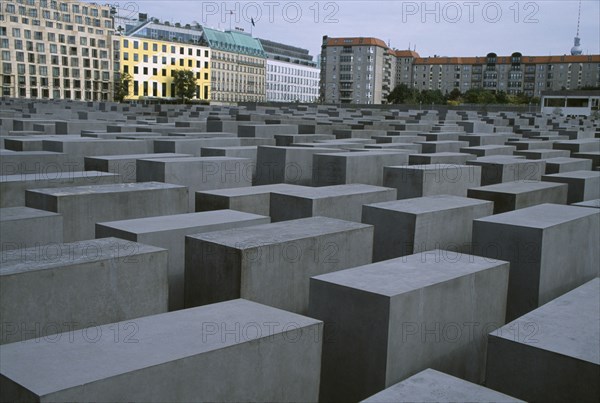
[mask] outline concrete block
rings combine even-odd
[[[252,173],[254,166],[252,160],[244,158],[220,157],[186,157],[184,158],[157,158],[137,160],[137,182],[155,181],[183,185],[189,188],[189,211],[193,212],[195,208],[195,192],[198,191],[219,189],[252,186]]]
[[[509,266],[507,262],[440,250],[434,250],[423,253],[389,260],[311,278],[309,315],[325,322],[323,351],[320,401],[355,401],[366,398],[427,368],[432,368],[477,383],[483,381],[487,335],[490,324],[503,325]]]
[[[31,339],[44,339],[51,335],[167,311],[167,252],[163,249],[113,238],[106,238],[75,243],[55,244],[24,249],[2,252],[2,269],[0,273],[0,311],[2,319],[1,344]]]
[[[185,258],[185,236],[200,233],[270,223],[269,217],[261,216],[230,210],[221,210],[208,212],[170,215],[100,223],[96,224],[96,238],[115,237],[167,249],[168,253],[169,310],[175,310],[184,308],[184,280]]]
[[[458,140],[462,141],[466,141],[469,143],[469,147],[473,147],[493,145],[501,145],[506,141],[507,137],[506,135],[498,133],[483,133],[481,134],[463,134],[458,136]]]
[[[573,153],[585,152],[594,151],[600,151],[600,139],[576,139],[572,140],[558,141],[553,143],[553,148],[559,150],[567,150]]]
[[[494,210],[493,214],[497,214],[546,203],[561,204],[567,204],[567,196],[568,186],[565,184],[559,184],[537,181],[515,181],[473,188],[468,189],[468,197],[473,198],[492,201],[494,206]]]
[[[492,214],[493,206],[492,202],[480,201],[458,196],[443,195],[425,197],[364,205],[362,209],[362,222],[375,226],[373,253],[373,261],[376,262],[435,249],[441,249],[467,253],[471,251],[472,223],[474,219],[488,216]]]
[[[254,180],[256,175],[257,150],[257,146],[242,146],[238,147],[203,147],[201,151],[201,156],[205,157],[218,156],[240,158],[246,158],[251,160],[253,165],[252,174],[252,180]]]
[[[568,193],[567,200],[569,204],[596,199],[600,198],[600,172],[588,171],[583,170],[581,171],[574,171],[556,174],[546,175],[541,176],[543,181],[568,184]]]
[[[0,379],[0,399],[8,401],[26,400],[55,401],[197,401],[279,401],[284,402],[317,401],[320,367],[322,325],[319,321],[244,300],[236,300],[213,305],[141,318],[93,328],[86,332],[63,333],[53,341],[15,343],[1,346]],[[59,367],[56,356],[61,358]]]
[[[143,183],[100,185],[28,190],[26,194],[26,206],[62,214],[64,227],[63,238],[65,242],[71,242],[95,238],[95,223],[100,222],[184,213],[188,212],[188,201],[187,188],[183,186],[153,182]]]
[[[585,207],[596,208],[600,208],[600,199],[593,199],[595,200],[585,201],[586,202],[573,203],[572,206]]]
[[[308,304],[309,278],[314,275],[326,273],[371,262],[373,230],[372,226],[323,217],[315,217],[237,229],[200,234],[186,237],[185,290],[185,307],[192,307],[241,297],[300,314],[306,312]]]
[[[523,180],[539,181],[545,170],[545,160],[528,160],[512,158],[508,158],[500,156],[493,157],[481,157],[475,160],[468,161],[466,165],[471,165],[480,166],[482,170],[481,179],[481,185],[484,186],[499,183]]]
[[[317,140],[330,140],[335,139],[335,135],[323,134],[276,134],[274,136],[277,146],[290,146],[295,143],[313,142]]]
[[[494,389],[528,401],[561,402],[567,401],[596,402],[600,399],[600,349],[598,341],[600,337],[600,279],[596,278],[536,309],[491,333],[488,340],[487,370],[486,385]]]
[[[190,154],[198,157],[201,156],[201,150],[205,147],[218,147],[241,146],[241,142],[239,138],[229,137],[220,137],[216,138],[174,138],[164,139],[164,138],[153,140],[154,148],[153,153],[171,153]]]
[[[408,154],[403,152],[381,151],[370,151],[366,152],[347,152],[332,154],[319,154],[314,156],[314,161],[312,177],[314,186],[326,186],[357,183],[378,186],[383,186],[383,175],[384,167],[389,166],[406,165],[408,162]]]
[[[136,172],[136,162],[138,159],[157,158],[169,158],[190,157],[190,154],[163,153],[161,154],[144,154],[122,155],[101,156],[87,157],[84,158],[85,171],[99,171],[112,173],[120,175],[121,182],[126,183],[131,183],[136,182],[137,173]]]
[[[553,142],[549,141],[531,140],[510,140],[505,143],[507,145],[515,146],[517,150],[541,149],[553,149]]]
[[[0,208],[0,242],[1,246],[0,251],[5,252],[12,250],[29,248],[38,245],[44,245],[63,242],[63,220],[62,215],[46,211],[25,207],[9,207],[7,208]]]
[[[120,175],[116,174],[96,171],[77,171],[71,172],[65,171],[59,172],[20,174],[4,176],[0,176],[0,207],[6,207],[25,206],[26,201],[25,199],[26,191],[31,189],[50,188],[57,188],[71,186],[87,186],[121,183]]]
[[[439,164],[453,164],[464,165],[467,161],[476,159],[477,157],[472,154],[460,153],[442,152],[437,153],[423,154],[413,154],[409,155],[409,164],[412,165]]]
[[[274,147],[264,146],[258,147],[255,185],[262,185],[283,183],[308,186],[312,184],[313,178],[313,155],[320,153],[331,153],[340,152],[342,151],[326,147],[330,145],[320,145],[316,147]]]
[[[469,146],[469,142],[463,141],[442,140],[438,141],[416,142],[422,145],[422,152],[425,153],[450,152],[458,153],[461,148]]]
[[[284,192],[290,190],[306,188],[304,186],[285,184],[280,184],[266,185],[206,191],[196,192],[196,201],[195,208],[197,212],[214,210],[229,209],[267,216],[270,216],[270,196],[271,192]]]
[[[571,155],[576,158],[583,158],[591,160],[593,169],[597,170],[600,166],[600,151],[590,151],[586,152],[574,153]]]
[[[298,134],[298,125],[278,124],[274,124],[270,125],[238,125],[238,137],[253,137],[274,139],[274,136],[278,134]]]
[[[396,190],[377,186],[357,184],[339,185],[315,188],[307,187],[277,191],[271,193],[270,199],[271,217],[274,222],[290,220],[307,217],[322,216],[357,222],[361,222],[362,206],[365,204],[396,200]]]
[[[32,151],[14,152],[6,151],[0,151],[0,175],[9,175],[37,173],[44,174],[67,171],[70,172],[79,171],[83,171],[83,159],[62,153],[43,151]]]
[[[516,148],[515,146],[495,145],[486,145],[482,146],[478,146],[464,147],[460,149],[460,153],[466,153],[473,154],[479,157],[487,156],[502,155],[512,155]]]
[[[429,402],[447,403],[460,402],[522,402],[522,401],[485,387],[430,369],[426,369],[364,400],[363,403],[383,403],[396,402],[400,403]]]
[[[510,261],[510,280],[508,292],[507,320],[513,320],[597,276],[599,272],[600,250],[596,247],[600,242],[600,212],[593,209],[552,204],[543,204],[474,220],[473,227],[474,253],[482,256]]]
[[[551,158],[546,160],[546,168],[545,173],[546,175],[551,174],[561,173],[584,170],[592,170],[592,161],[588,159],[576,158]]]
[[[558,158],[566,158],[570,157],[570,152],[566,150],[546,149],[530,149],[526,150],[517,150],[512,154],[517,155],[523,156],[528,159],[532,159],[537,160],[541,159]]]
[[[65,153],[71,156],[82,158],[86,156],[105,155],[132,154],[139,154],[153,152],[149,150],[145,141],[135,140],[117,140],[99,139],[79,137],[73,136],[73,139],[47,140],[43,140],[43,147],[45,151],[58,152]]]
[[[388,166],[384,168],[384,175],[383,186],[397,189],[398,193],[397,195],[398,199],[403,199],[445,194],[466,197],[468,188],[480,186],[481,182],[481,167],[465,165],[441,164],[431,164],[427,165],[401,166]]]

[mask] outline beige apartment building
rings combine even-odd
[[[2,67],[0,71],[0,81],[2,85],[2,95],[7,97],[82,100],[88,101],[112,99],[114,69],[111,38],[113,33],[113,18],[111,7],[88,3],[72,1],[42,0],[8,0],[0,2],[0,47]]]

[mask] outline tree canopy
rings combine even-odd
[[[470,89],[463,93],[456,87],[451,92],[444,94],[439,90],[424,90],[420,91],[409,87],[405,84],[399,84],[387,97],[388,103],[399,104],[432,104],[442,105],[446,104],[457,105],[462,103],[471,104],[511,104],[515,105],[519,104],[540,103],[538,98],[528,96],[523,93],[519,93],[515,95],[509,94],[503,91],[499,91],[487,90],[482,88]]]
[[[131,74],[126,73],[122,73],[115,82],[114,87],[114,100],[117,102],[122,102],[129,94],[129,88],[132,78]]]
[[[180,97],[185,104],[186,99],[190,99],[194,97],[196,92],[196,80],[193,71],[189,70],[176,70],[173,74],[173,81],[175,88],[176,97]]]

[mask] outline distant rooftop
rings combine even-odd
[[[323,36],[323,46],[377,46],[388,50],[388,46],[381,39],[370,37],[348,37],[330,38],[327,36]]]
[[[520,62],[524,64],[531,63],[570,63],[593,62],[600,62],[600,55],[582,55],[574,56],[570,55],[556,56],[524,56],[519,54]],[[486,64],[488,60],[488,56],[468,57],[439,57],[425,57],[417,58],[414,63],[418,65],[449,64]],[[513,55],[501,56],[496,56],[494,53],[495,64],[511,64]]]
[[[204,33],[210,47],[217,50],[237,53],[266,58],[265,52],[259,40],[249,35],[249,34],[237,31],[220,31],[209,28],[204,28]]]
[[[301,48],[264,39],[259,39],[265,52],[266,52],[268,58],[270,59],[315,67],[317,63],[313,61],[313,57],[309,54],[309,50]]]

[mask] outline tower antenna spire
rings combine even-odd
[[[581,16],[581,0],[579,2],[578,14],[577,29],[577,31],[576,36],[579,37],[580,18]]]
[[[581,12],[581,0],[579,0],[578,13],[577,30],[576,35],[574,39],[574,45],[571,49],[571,55],[580,55],[582,54],[582,50],[580,44],[579,30],[580,26]]]

